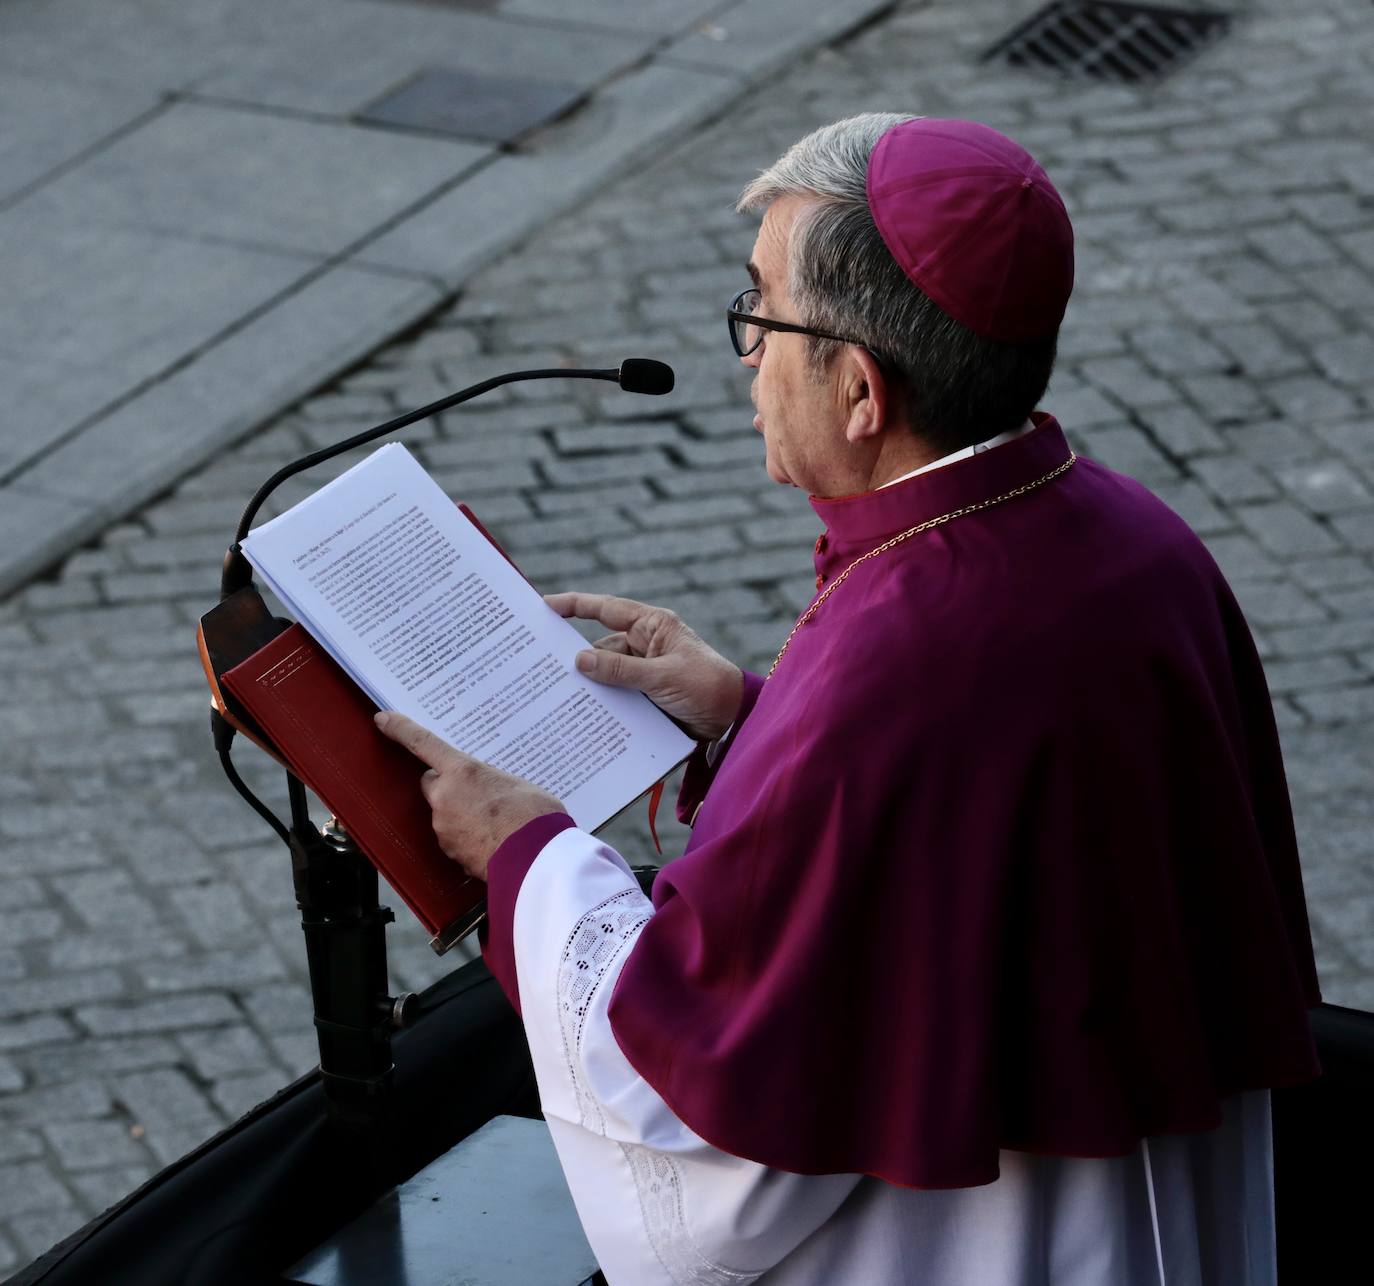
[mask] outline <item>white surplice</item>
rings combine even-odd
[[[1204,1134],[1154,1136],[1125,1158],[1089,1159],[1041,1157],[1003,1150],[997,1182],[972,1188],[920,1192],[855,1174],[808,1176],[775,1170],[715,1149],[680,1121],[623,1056],[609,1024],[607,1006],[619,972],[653,908],[622,856],[592,836],[570,827],[545,843],[520,884],[512,927],[519,996],[543,1109],[588,1240],[611,1286],[847,1286],[1273,1286],[1276,1280],[1268,1091],[1254,1091],[1227,1099],[1223,1126]]]

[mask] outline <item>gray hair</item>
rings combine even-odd
[[[882,240],[867,203],[866,174],[873,148],[888,129],[918,117],[893,113],[867,113],[831,123],[807,135],[745,187],[736,206],[740,212],[757,212],[784,196],[797,195],[809,200],[793,225],[789,250],[788,289],[803,324],[860,339],[904,386],[905,415],[913,430],[935,447],[952,451],[1021,425],[1045,391],[1054,359],[1056,337],[1012,345],[983,338],[949,316],[908,278]],[[835,341],[806,336],[811,373],[820,380],[842,345]]]

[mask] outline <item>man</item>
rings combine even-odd
[[[769,477],[806,489],[826,528],[816,545],[817,592],[765,678],[743,673],[661,608],[585,593],[549,595],[554,611],[602,621],[612,632],[578,661],[596,680],[640,688],[700,739],[678,805],[693,837],[644,898],[620,855],[575,828],[557,799],[455,752],[398,715],[378,718],[432,766],[423,784],[444,850],[490,884],[484,956],[523,1015],[550,1127],[589,1239],[611,1283],[1093,1284],[1274,1282],[1268,1090],[1318,1073],[1305,1010],[1319,999],[1277,736],[1259,662],[1238,606],[1204,547],[1177,517],[1136,483],[1072,454],[1056,421],[1039,411],[1073,277],[1069,217],[1043,170],[1011,140],[976,123],[868,115],[807,136],[746,190],[740,208],[764,210],[746,290],[730,309],[731,340],[750,369]]]

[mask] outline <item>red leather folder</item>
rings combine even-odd
[[[484,910],[486,887],[441,852],[432,829],[432,812],[420,791],[419,779],[426,766],[401,746],[379,733],[372,720],[377,707],[337,663],[298,623],[292,625],[251,657],[223,674],[224,684],[253,717],[290,768],[331,809],[350,836],[433,937],[430,944],[441,953],[478,922]]]

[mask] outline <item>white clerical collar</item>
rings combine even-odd
[[[1016,429],[1001,433],[985,441],[958,450],[891,480],[874,489],[882,489],[923,473],[943,466],[1007,443],[1030,431],[1036,426],[1028,419],[1023,425]]]

